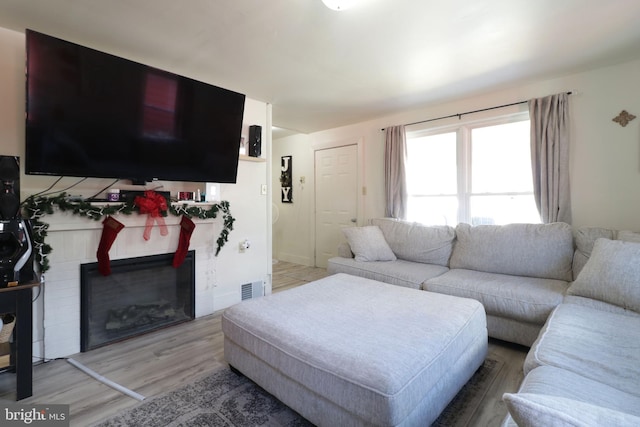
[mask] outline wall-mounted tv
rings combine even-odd
[[[245,99],[245,95],[171,73],[30,30],[26,32],[27,63],[26,84],[26,137],[25,170],[26,174],[129,179],[137,183],[152,180],[235,183],[236,179]]]

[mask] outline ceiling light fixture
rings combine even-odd
[[[340,11],[350,8],[356,2],[353,0],[322,0],[326,7],[333,10]]]

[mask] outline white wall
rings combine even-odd
[[[239,160],[237,184],[221,184],[221,198],[230,202],[230,210],[235,219],[234,228],[227,243],[217,258],[218,266],[216,273],[214,300],[214,310],[220,310],[240,301],[240,285],[257,281],[265,281],[265,286],[270,290],[271,260],[271,243],[268,231],[269,227],[268,211],[271,207],[267,193],[262,195],[262,185],[268,183],[267,161],[259,162]],[[265,138],[268,127],[267,107],[265,103],[247,99],[245,105],[243,135],[247,141],[249,125],[261,125],[263,134],[262,141],[262,157],[270,156],[269,138]],[[251,244],[249,250],[240,251],[240,245],[246,238]]]
[[[640,88],[635,82],[640,74],[640,61],[636,60],[617,65],[518,86],[510,89],[422,109],[403,112],[369,121],[319,132],[276,140],[273,144],[274,153],[297,150],[296,162],[299,166],[294,169],[294,175],[313,176],[313,162],[299,158],[306,155],[313,157],[312,147],[339,140],[363,138],[365,147],[361,158],[366,191],[363,203],[363,212],[357,216],[363,220],[384,215],[383,176],[383,127],[407,123],[506,104],[571,90],[570,103],[572,119],[571,168],[571,189],[574,225],[640,230],[640,126]],[[291,234],[280,230],[279,223],[274,229],[274,245],[284,257],[292,250],[302,259],[313,259],[313,242],[301,241],[312,234],[301,228],[296,229],[293,243]],[[313,225],[313,220],[305,217],[313,215],[313,204],[295,202],[289,209],[280,211],[280,225],[296,220],[301,227],[305,224]],[[624,109],[639,117],[623,128],[611,120]],[[274,166],[279,163],[279,155],[273,158]],[[299,169],[303,165],[310,165],[308,169]],[[299,143],[307,147],[293,147]],[[274,194],[274,204],[279,201]]]
[[[191,247],[203,253],[197,254],[196,305],[196,316],[205,315],[239,302],[241,298],[240,285],[260,280],[270,289],[271,265],[270,196],[261,194],[261,186],[269,182],[270,165],[266,162],[252,162],[241,160],[238,167],[237,184],[221,184],[221,198],[230,202],[231,213],[236,220],[228,242],[216,258],[212,253],[222,222],[222,218],[198,224],[191,239]],[[38,299],[34,307],[34,355],[50,357],[66,356],[80,349],[77,337],[79,328],[77,308],[75,302],[78,297],[78,262],[96,262],[95,256],[101,228],[95,224],[87,225],[85,220],[64,214],[61,218],[51,218],[53,222],[73,223],[77,221],[77,229],[69,225],[58,226],[50,237],[54,252],[51,256],[51,269],[48,274],[43,296]],[[0,28],[0,154],[24,157],[25,55],[25,38],[23,33]],[[135,229],[138,225],[135,218],[127,218],[125,232],[118,236],[110,254],[112,259],[174,251],[177,246],[177,225],[174,220],[169,236],[161,237],[153,234],[147,243]],[[271,109],[269,105],[247,98],[245,105],[243,135],[248,138],[248,125],[262,125],[263,157],[270,156]],[[21,200],[48,187],[57,177],[26,176],[21,171]],[[108,185],[113,180],[89,179],[68,192],[87,196]],[[202,183],[153,182],[152,187],[161,184],[174,195],[178,191],[205,190]],[[54,188],[61,189],[77,181],[77,178],[66,178]],[[251,240],[251,248],[243,253],[238,244],[246,239]],[[63,301],[74,301],[74,308],[69,308]],[[130,188],[124,183],[117,183],[120,189]],[[42,300],[53,296],[53,300],[48,304]],[[45,341],[49,343],[49,349],[43,349]],[[70,329],[72,334],[59,334]],[[215,85],[215,76],[208,82]]]
[[[230,240],[218,257],[218,265],[215,289],[214,309],[218,310],[227,307],[240,301],[240,285],[256,281],[264,281],[266,287],[270,290],[271,258],[271,243],[268,231],[270,226],[268,211],[272,207],[267,194],[262,195],[262,185],[269,184],[267,162],[258,162],[241,160],[239,164],[237,184],[221,184],[221,197],[231,202],[231,212],[235,219],[234,228]],[[269,156],[269,145],[265,136],[268,120],[265,112],[266,104],[248,99],[245,105],[245,116],[242,135],[248,140],[248,125],[261,125],[263,133],[262,157]],[[240,245],[246,239],[250,241],[250,249],[241,252]]]
[[[24,82],[25,64],[25,39],[23,34],[0,27],[0,144],[0,154],[24,156],[24,122],[25,86]],[[21,110],[18,106],[23,105]]]
[[[273,144],[271,185],[273,189],[273,203],[278,211],[278,219],[273,225],[273,247],[274,257],[279,260],[312,266],[315,261],[313,256],[314,198],[314,159],[313,152],[308,135],[299,134],[279,140]],[[292,156],[292,165],[293,203],[282,203],[280,179],[281,165],[281,156]],[[305,183],[299,182],[303,176]]]

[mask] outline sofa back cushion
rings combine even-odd
[[[621,230],[616,233],[616,239],[618,240],[630,242],[640,243],[640,233],[632,231],[626,230]]]
[[[448,226],[427,226],[411,222],[388,218],[371,219],[371,224],[380,227],[387,242],[398,259],[444,266],[448,266],[455,237],[455,228]]]
[[[456,227],[456,240],[450,263],[450,268],[468,269],[494,273],[572,281],[573,238],[571,227],[567,223],[533,224],[484,225],[473,226],[462,223]]]
[[[591,255],[592,250],[596,240],[600,238],[614,239],[614,230],[604,228],[592,227],[581,227],[576,229],[574,234],[576,247],[573,262],[573,279],[575,280]]]
[[[395,261],[396,257],[386,241],[379,227],[375,226],[364,226],[362,227],[347,227],[342,229],[356,261],[362,262],[381,261]]]
[[[627,230],[622,230],[618,231],[611,229],[595,227],[579,227],[574,233],[576,247],[573,262],[573,279],[575,280],[591,255],[595,243],[597,239],[602,238],[613,240],[618,240],[634,242],[640,242],[640,233]]]
[[[589,298],[616,305],[640,313],[640,243],[605,239],[600,238],[596,241],[590,258],[576,279],[568,289],[567,294]]]

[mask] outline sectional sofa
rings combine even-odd
[[[601,237],[582,249],[593,250],[577,278],[569,287],[563,302],[551,314],[527,355],[524,366],[525,377],[518,393],[507,393],[503,397],[510,414],[504,425],[530,426],[640,426],[640,244],[636,234],[613,232],[613,236]],[[596,230],[596,233],[612,233],[612,230]],[[587,230],[581,230],[581,239]]]
[[[530,346],[524,366],[525,379],[517,393],[507,393],[503,397],[510,414],[504,421],[504,426],[551,426],[640,425],[640,234],[600,228],[572,228],[566,224],[515,224],[503,226],[470,226],[462,223],[456,227],[430,227],[389,219],[373,219],[370,226],[345,229],[346,243],[339,250],[341,256],[329,260],[328,273],[343,272],[418,289],[477,299],[485,306],[489,336]]]

